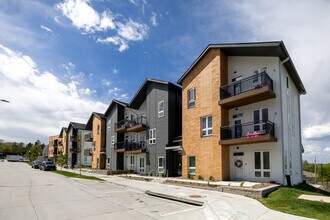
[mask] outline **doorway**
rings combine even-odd
[[[244,159],[244,153],[242,152],[235,152],[233,155],[233,176],[235,180],[241,180],[243,179],[243,175]]]

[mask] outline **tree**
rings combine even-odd
[[[61,167],[61,172],[62,170],[63,165],[67,164],[66,163],[66,159],[63,155],[62,151],[60,151],[58,152],[57,165],[58,163]]]

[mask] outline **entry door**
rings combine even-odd
[[[182,155],[180,154],[176,154],[176,158],[175,162],[176,160],[177,174],[178,176],[182,176]]]
[[[135,172],[135,156],[134,155],[130,155],[129,158],[129,164],[130,164],[129,168],[130,170],[134,170]]]
[[[243,179],[243,175],[244,159],[244,153],[242,152],[236,152],[238,153],[234,153],[233,157],[234,177],[235,180],[241,180]]]
[[[145,172],[145,159],[144,155],[142,155],[138,157],[139,159],[138,164],[139,168],[138,171],[140,174],[144,174]]]
[[[254,131],[261,132],[259,133],[264,134],[266,132],[267,124],[266,124],[268,120],[268,108],[264,108],[262,109],[255,110],[253,111],[254,127]]]

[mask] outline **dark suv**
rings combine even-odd
[[[56,170],[56,165],[52,163],[54,162],[48,161],[43,161],[39,166],[40,170],[44,170],[42,171],[49,170]]]
[[[38,160],[36,160],[32,162],[32,168],[37,169],[39,169],[39,167],[42,162]]]

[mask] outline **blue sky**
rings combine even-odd
[[[28,0],[0,1],[0,98],[11,100],[10,104],[2,103],[0,110],[0,138],[5,140],[29,142],[39,139],[46,143],[49,135],[57,134],[62,126],[67,126],[69,121],[86,122],[92,111],[104,112],[113,97],[128,102],[146,77],[156,78],[176,82],[208,44],[215,43],[262,41],[283,40],[287,47],[307,90],[307,95],[301,98],[303,141],[306,151],[303,157],[311,161],[316,157],[323,162],[330,162],[330,118],[328,117],[330,81],[326,75],[330,67],[327,58],[330,54],[330,25],[330,3],[322,0],[310,1],[286,1],[279,4],[275,2],[254,0],[248,1],[206,1],[93,0],[68,0],[54,1]]]

